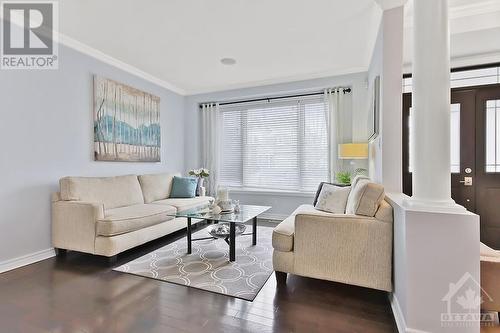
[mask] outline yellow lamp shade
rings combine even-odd
[[[364,159],[368,158],[368,144],[366,143],[346,143],[344,144],[339,144],[338,147],[338,158],[341,159]]]

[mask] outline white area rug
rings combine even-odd
[[[196,241],[192,242],[192,254],[187,255],[187,242],[186,237],[116,268],[113,270],[183,285],[240,298],[251,301],[255,298],[273,271],[272,262],[272,227],[258,227],[257,246],[251,246],[252,236],[240,236],[236,238],[236,262],[229,262],[229,245],[222,239]],[[200,238],[209,236],[207,230],[200,230],[193,234],[193,238]],[[252,228],[247,225],[247,232]]]

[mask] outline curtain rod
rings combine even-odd
[[[300,97],[314,96],[319,95],[323,95],[325,91],[320,91],[322,92],[308,93],[292,95],[280,96],[275,97],[263,98],[245,100],[230,102],[223,102],[219,103],[219,106],[224,105],[240,104],[245,103],[253,102],[266,101],[270,102],[272,100],[291,98]],[[344,88],[340,87],[337,89],[343,89],[343,93],[349,93],[351,92],[351,88]],[[203,104],[216,104],[214,101],[213,103],[200,103],[199,108],[200,106],[201,109]]]

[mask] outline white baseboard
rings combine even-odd
[[[396,323],[398,330],[399,333],[431,333],[425,331],[411,328],[407,327],[406,322],[398,301],[396,296],[392,293],[390,295],[389,293],[389,298],[392,310]]]
[[[8,271],[40,261],[50,258],[55,256],[55,252],[54,248],[47,249],[36,252],[30,254],[0,262],[0,273]]]

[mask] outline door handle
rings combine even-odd
[[[472,177],[464,177],[464,180],[459,181],[459,182],[464,184],[464,186],[472,186]]]

